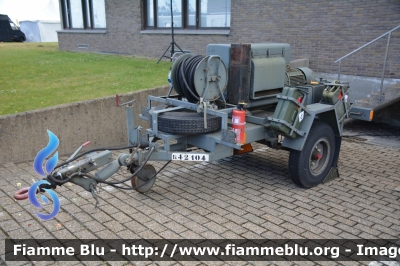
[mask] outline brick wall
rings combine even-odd
[[[230,35],[186,35],[177,34],[175,40],[183,50],[189,50],[197,54],[205,54],[205,48],[208,43],[229,43],[282,42],[289,43],[292,48],[292,60],[307,57],[310,61],[310,68],[318,72],[336,73],[339,65],[332,63],[337,59],[381,35],[400,24],[400,0],[338,0],[332,1],[302,0],[232,0]],[[161,56],[171,41],[170,35],[141,33],[142,24],[140,0],[106,0],[106,8],[107,30],[106,34],[62,33],[58,34],[60,49],[65,50],[119,53],[134,54],[138,56],[157,58]],[[342,65],[342,73],[361,76],[381,77],[382,67],[387,38],[384,38],[345,60]],[[386,77],[400,78],[400,29],[392,33],[389,54],[386,71]],[[89,44],[90,49],[78,49],[76,44]]]

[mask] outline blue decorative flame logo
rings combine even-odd
[[[50,189],[44,189],[50,196],[53,202],[54,206],[53,211],[49,214],[44,214],[37,212],[35,212],[37,216],[43,220],[49,220],[56,216],[58,213],[60,209],[60,204],[59,199],[56,193]],[[30,188],[28,192],[28,196],[30,201],[35,207],[39,208],[43,208],[43,207],[37,199],[36,196],[36,192],[38,188],[41,184],[51,184],[45,180],[41,180],[33,184]],[[45,195],[41,195],[41,198],[45,204],[49,203],[48,199]]]
[[[59,140],[55,134],[48,130],[47,131],[47,132],[49,136],[49,142],[47,146],[40,151],[39,151],[34,160],[34,169],[39,175],[46,176],[54,169],[58,161],[58,152],[55,153],[53,157],[48,160],[46,164],[46,173],[44,173],[43,168],[42,166],[46,158],[54,152],[57,148],[59,144]]]
[[[56,165],[58,161],[58,152],[55,153],[54,156],[47,160],[45,167],[45,171],[44,173],[43,166],[46,158],[54,152],[57,148],[59,144],[59,140],[55,134],[48,130],[47,131],[49,138],[49,142],[47,146],[40,151],[39,151],[34,160],[34,169],[38,174],[42,176],[46,176],[52,172]],[[37,216],[43,220],[49,220],[56,216],[60,209],[60,204],[59,199],[56,193],[50,189],[43,188],[44,191],[49,194],[54,205],[53,211],[49,214],[44,214],[37,212],[35,212]],[[28,197],[30,201],[35,207],[40,208],[44,208],[37,199],[36,194],[37,190],[41,184],[51,184],[45,180],[40,180],[42,181],[35,182],[30,188],[28,192]],[[45,204],[50,203],[48,199],[45,195],[41,195],[41,198]]]

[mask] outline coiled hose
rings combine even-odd
[[[176,82],[178,85],[184,96],[189,102],[194,103],[199,102],[200,98],[196,91],[194,83],[194,78],[196,69],[199,64],[205,57],[200,55],[190,57],[183,60],[177,67],[176,76],[175,74]]]

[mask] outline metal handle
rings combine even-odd
[[[72,160],[82,148],[90,144],[91,142],[92,141],[88,141],[84,143],[68,158],[68,160],[66,161]]]

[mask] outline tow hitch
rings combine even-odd
[[[136,190],[142,193],[148,192],[154,184],[156,176],[169,162],[168,162],[157,172],[153,166],[147,163],[155,147],[145,150],[140,150],[140,144],[136,146],[130,146],[115,148],[107,148],[93,149],[85,152],[77,156],[78,152],[85,146],[91,142],[87,142],[79,147],[70,157],[68,160],[56,166],[52,172],[43,179],[49,184],[41,184],[37,189],[36,193],[44,192],[44,189],[53,189],[68,182],[78,185],[91,193],[96,202],[96,208],[98,203],[96,192],[98,183],[103,183],[119,189],[130,190]],[[106,180],[119,171],[121,166],[126,166],[131,173],[131,175],[122,180],[111,182]],[[30,186],[17,191],[13,197],[17,200],[23,200],[28,198],[28,193]],[[121,150],[130,149],[131,153],[120,153],[117,158],[113,160],[113,155],[111,151]],[[131,181],[132,187],[121,186],[127,181]],[[99,169],[94,175],[89,172]],[[141,162],[136,165],[135,162]]]

